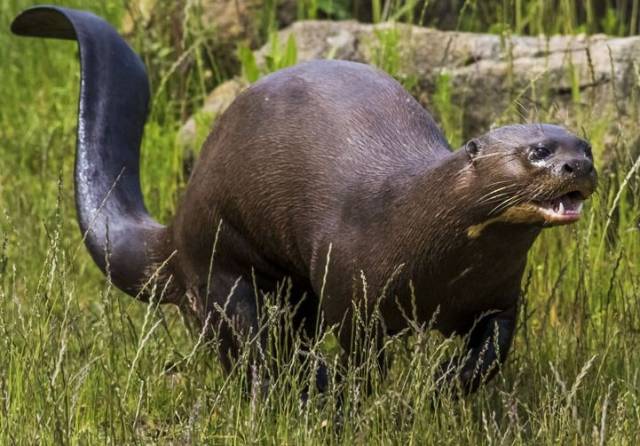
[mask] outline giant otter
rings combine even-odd
[[[514,125],[496,129],[453,152],[432,117],[393,78],[367,65],[341,61],[312,61],[268,75],[243,92],[218,120],[205,143],[172,224],[160,225],[146,213],[139,182],[139,147],[148,109],[149,89],[142,61],[105,21],[89,13],[55,7],[35,7],[16,17],[11,30],[20,35],[74,39],[79,42],[82,77],[80,96],[75,184],[79,224],[93,259],[120,289],[143,300],[152,298],[150,282],[161,280],[155,297],[178,305],[187,313],[194,315],[203,331],[219,326],[221,362],[228,370],[238,355],[238,336],[259,332],[258,315],[266,292],[273,292],[286,277],[298,333],[313,339],[321,326],[338,326],[340,342],[347,352],[353,348],[353,312],[380,313],[380,328],[391,334],[407,327],[409,314],[419,322],[429,321],[437,310],[434,327],[446,335],[466,335],[468,353],[456,378],[464,391],[472,391],[506,359],[514,331],[520,288],[528,251],[543,227],[574,222],[580,218],[583,201],[592,194],[597,182],[589,144],[560,127],[546,124]]]

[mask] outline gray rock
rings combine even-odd
[[[348,21],[302,21],[280,31],[279,41],[286,42],[291,33],[296,39],[299,62],[320,58],[345,59],[378,65],[405,83],[416,97],[437,115],[448,112],[433,99],[439,79],[446,76],[451,94],[451,106],[460,109],[462,126],[461,136],[465,138],[520,116],[521,120],[560,122],[575,129],[576,117],[598,119],[609,115],[616,124],[605,130],[602,142],[610,141],[612,132],[619,132],[622,125],[636,125],[637,101],[628,100],[640,94],[640,37],[611,38],[604,35],[535,37],[511,36],[442,31],[422,27],[389,23],[374,25]],[[266,45],[255,53],[258,64],[263,66],[271,47]]]
[[[325,57],[331,57],[384,65],[379,52],[384,50],[385,35],[395,35],[396,44],[386,51],[398,51],[398,64],[393,75],[400,79],[416,79],[414,94],[424,102],[433,94],[438,76],[445,74],[450,78],[455,102],[464,105],[465,132],[482,130],[500,121],[506,110],[516,107],[539,109],[555,104],[559,115],[569,106],[597,104],[600,109],[606,108],[624,111],[629,104],[628,97],[638,86],[637,62],[640,58],[640,37],[612,38],[603,35],[585,36],[524,37],[520,36],[503,37],[496,35],[440,31],[428,28],[390,23],[374,25],[351,22],[313,22],[297,22],[281,32],[281,40],[293,34],[299,49],[299,61]],[[262,48],[257,54],[264,53],[268,49]]]

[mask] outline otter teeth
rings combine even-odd
[[[571,196],[568,194],[547,202],[547,206],[542,206],[547,209],[546,212],[550,218],[554,219],[558,218],[563,219],[574,219],[580,217],[583,207],[583,200]]]
[[[562,215],[572,214],[573,215],[580,215],[583,205],[583,201],[566,196],[560,198],[559,213]]]

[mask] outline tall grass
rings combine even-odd
[[[594,33],[603,32],[616,35],[633,35],[639,33],[640,0],[500,0],[494,1],[472,0],[335,0],[331,3],[339,4],[338,10],[347,9],[353,11],[358,18],[370,20],[375,23],[389,20],[393,20],[464,31],[499,32],[509,31],[521,34],[555,34]]]
[[[376,375],[375,369],[349,369],[343,382],[334,382],[324,396],[311,391],[306,405],[299,398],[310,378],[285,355],[272,352],[284,372],[271,379],[271,391],[264,396],[259,385],[266,376],[247,359],[228,377],[223,374],[210,341],[189,332],[174,308],[137,303],[106,284],[82,246],[73,203],[73,169],[78,71],[75,43],[14,38],[5,31],[14,14],[32,2],[12,0],[0,4],[0,77],[3,86],[0,125],[0,444],[224,444],[228,443],[309,444],[638,444],[640,428],[640,230],[640,187],[636,147],[640,130],[622,129],[614,147],[618,163],[601,177],[600,187],[580,224],[546,231],[532,249],[523,287],[524,298],[512,355],[496,380],[469,398],[436,397],[435,367],[461,347],[459,341],[445,340],[424,326],[413,325],[406,337],[386,339],[385,349],[394,360],[386,380]],[[180,150],[173,141],[186,109],[194,109],[213,83],[206,34],[194,24],[181,50],[156,47],[156,35],[134,34],[129,41],[144,54],[152,77],[154,104],[142,147],[143,190],[152,213],[166,220],[172,214],[185,181]],[[433,100],[450,139],[460,139],[456,103],[447,108],[447,80],[443,79]],[[88,8],[117,24],[124,12],[121,0],[65,2],[67,5]],[[533,31],[532,11],[543,3],[522,1],[501,3],[519,6],[520,15],[502,17],[513,30]],[[614,114],[593,119],[585,113],[577,124],[597,146],[602,144],[602,127],[615,121]],[[335,369],[336,348],[330,336],[310,348],[308,364],[312,370],[321,356]],[[560,7],[553,23],[566,22],[576,29],[584,24]],[[460,22],[472,30],[471,14],[479,14],[480,3],[469,3]],[[265,313],[266,321],[285,310],[275,297]],[[181,72],[180,59],[186,53],[203,59]],[[372,392],[367,395],[364,383],[372,372]],[[293,57],[285,44],[278,61]],[[247,393],[247,372],[257,377]],[[522,120],[516,109],[503,119]],[[382,56],[381,62],[393,67],[394,59]],[[384,2],[379,2],[380,15],[385,12]],[[535,118],[546,119],[544,109]],[[170,42],[165,34],[158,41]]]

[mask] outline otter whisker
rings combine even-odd
[[[514,206],[523,202],[526,198],[521,194],[517,194],[504,201],[494,208],[489,214],[492,215],[501,212],[506,208]]]
[[[478,204],[487,204],[498,201],[507,199],[513,196],[513,192],[511,191],[508,191],[504,192],[487,197],[481,200],[478,200]]]
[[[479,198],[478,201],[480,202],[488,198],[490,198],[496,195],[497,194],[510,192],[513,187],[513,185],[505,185],[507,186],[500,187],[491,191],[484,195]]]
[[[479,197],[475,201],[479,204],[487,203],[504,198],[505,197],[513,195],[514,189],[513,185],[508,184],[503,186],[498,187]],[[473,192],[467,194],[470,198],[473,194]]]
[[[487,189],[490,189],[497,186],[505,185],[509,186],[513,186],[513,181],[511,180],[499,180],[501,181],[496,181],[488,185],[487,184]]]

